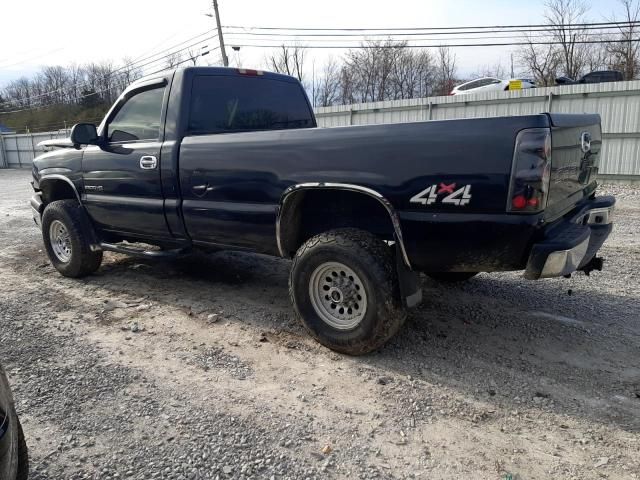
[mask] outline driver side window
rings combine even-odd
[[[117,143],[120,142],[133,142],[143,140],[157,140],[159,136],[162,105],[165,87],[161,87],[140,92],[129,98],[117,112],[107,127],[107,131],[109,142]]]

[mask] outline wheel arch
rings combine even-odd
[[[81,206],[82,204],[81,198],[76,187],[70,179],[64,175],[54,174],[44,175],[39,181],[38,185],[42,195],[44,203],[47,204],[53,201],[67,199],[76,199]]]
[[[281,257],[290,258],[295,254],[295,249],[291,246],[296,244],[296,237],[300,223],[299,215],[301,204],[304,199],[304,192],[310,191],[337,190],[359,194],[375,201],[382,206],[388,217],[393,231],[394,240],[397,244],[404,264],[411,270],[411,264],[406,250],[399,216],[390,201],[377,191],[365,186],[342,183],[309,182],[293,185],[286,189],[281,197],[277,212],[276,227],[277,246]]]

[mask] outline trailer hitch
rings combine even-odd
[[[604,259],[600,257],[593,257],[589,262],[579,269],[579,270],[584,272],[586,276],[589,276],[591,272],[595,270],[602,271],[603,267]]]

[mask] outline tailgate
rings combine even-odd
[[[596,114],[549,114],[552,127],[552,156],[549,193],[545,216],[546,220],[552,220],[566,213],[581,200],[592,193],[596,188],[595,180],[598,169],[602,138],[600,122],[600,116]]]

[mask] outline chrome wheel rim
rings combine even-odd
[[[70,235],[65,225],[60,220],[54,220],[49,227],[49,233],[50,243],[54,254],[59,261],[63,263],[67,263],[70,261],[72,253],[72,248]]]
[[[312,274],[309,283],[309,293],[312,305],[315,311],[322,320],[330,326],[339,330],[349,330],[355,328],[364,318],[367,308],[367,296],[362,282],[358,275],[350,268],[339,262],[326,262],[317,267]]]

